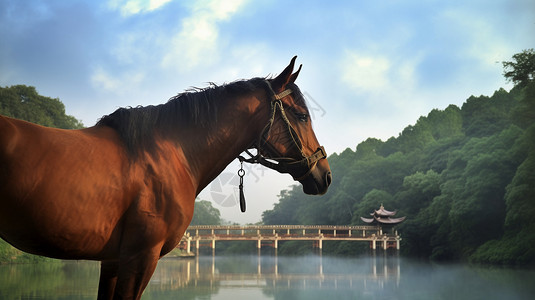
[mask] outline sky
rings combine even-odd
[[[535,46],[535,4],[532,0],[424,1],[420,0],[354,1],[231,0],[227,1],[127,0],[96,1],[92,0],[0,0],[0,87],[22,84],[34,86],[41,95],[60,99],[65,104],[67,113],[82,121],[85,126],[92,126],[101,117],[121,107],[164,103],[173,96],[191,87],[205,87],[210,82],[222,84],[241,79],[278,75],[296,54],[303,68],[296,82],[306,97],[317,137],[328,153],[339,153],[349,148],[354,151],[359,143],[370,137],[387,140],[435,109],[444,109],[451,104],[459,106],[470,96],[491,95],[501,87],[508,90],[513,86],[504,80],[502,62],[511,60],[512,55]],[[225,220],[243,224],[260,222],[262,212],[273,208],[281,191],[295,184],[290,176],[256,166],[246,166],[245,190],[248,210],[242,214],[236,203],[238,163],[235,161],[199,195],[200,199],[211,201]]]

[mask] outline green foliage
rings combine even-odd
[[[78,120],[72,116],[66,114],[64,105],[60,100],[39,95],[34,87],[22,85],[17,85],[9,87],[0,88],[0,114],[11,117],[24,120],[45,126],[66,129],[78,129],[83,128],[83,124]]]
[[[392,137],[386,141],[370,138],[359,144],[354,151],[350,149],[328,157],[334,180],[327,194],[322,197],[305,196],[298,187],[281,192],[279,203],[263,214],[265,224],[338,224],[365,225],[359,217],[366,217],[383,203],[387,209],[398,210],[398,216],[407,216],[406,221],[396,227],[402,235],[401,251],[405,254],[440,260],[468,260],[481,263],[522,264],[535,264],[535,163],[535,84],[532,72],[524,81],[508,92],[501,88],[491,96],[469,97],[460,109],[452,104],[444,110],[434,110],[403,130],[398,137]],[[350,247],[333,244],[330,252],[340,254],[355,251]],[[301,251],[297,245],[287,244],[287,249]],[[523,56],[534,54],[531,49]],[[517,70],[525,65],[514,65]]]
[[[0,239],[0,265],[6,263],[30,263],[47,262],[51,262],[56,261],[55,259],[34,255],[27,253],[21,251],[13,247],[2,239]]]
[[[0,240],[0,263],[4,262],[8,262],[16,259],[21,253],[22,252],[18,250],[9,245],[8,243],[1,239]]]
[[[514,54],[513,57],[513,61],[503,62],[502,63],[504,67],[504,71],[503,75],[505,77],[516,85],[523,87],[535,79],[535,51],[532,47],[531,49],[524,50],[520,53]]]
[[[476,97],[472,96],[463,104],[461,111],[463,122],[463,127],[465,135],[473,137],[479,137],[488,136],[497,133],[506,126],[513,122],[509,116],[511,107],[517,102],[512,99],[504,100],[504,95],[505,91],[502,89],[495,93],[493,97],[490,98],[485,96]]]
[[[199,200],[195,202],[195,206],[193,218],[190,225],[221,225],[220,211],[212,206],[212,202],[205,200]]]
[[[515,94],[516,98],[518,99],[519,105],[518,105],[512,109],[513,118],[513,122],[519,126],[523,128],[527,128],[532,125],[535,121],[535,82],[532,82],[525,87],[521,89],[516,87],[510,92]]]
[[[269,225],[283,224],[290,225],[300,224],[293,213],[298,209],[299,205],[302,201],[283,201],[275,204],[273,210],[263,212],[262,216],[264,224]],[[289,191],[283,190],[278,197],[281,199],[287,197]]]

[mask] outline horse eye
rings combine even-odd
[[[308,115],[303,113],[295,113],[296,116],[299,121],[303,122],[307,122],[308,120]]]

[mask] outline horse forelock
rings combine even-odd
[[[293,96],[294,101],[296,105],[298,105],[304,109],[308,112],[309,110],[304,96],[297,85],[293,83],[290,83],[285,87],[291,90],[292,90]]]
[[[217,116],[218,110],[229,102],[224,100],[250,93],[263,87],[264,78],[255,78],[248,80],[242,80],[219,86],[211,82],[207,88],[192,88],[169,99],[167,103],[154,106],[143,106],[120,108],[111,114],[103,117],[97,122],[96,126],[103,125],[115,129],[124,144],[129,155],[134,158],[144,151],[154,153],[157,149],[155,139],[157,135],[164,137],[171,135],[186,126],[191,125],[206,127],[214,126],[217,122]]]

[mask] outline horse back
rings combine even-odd
[[[111,163],[114,159],[118,164],[122,164],[121,158],[123,150],[114,142],[113,134],[106,135],[103,131],[96,134],[90,134],[91,130],[69,130],[46,127],[21,120],[0,116],[0,166],[2,171],[0,175],[4,183],[11,181],[14,185],[18,183],[36,184],[47,180],[52,175],[67,178],[74,175],[82,170],[92,170],[88,166],[98,167],[98,161]]]
[[[137,244],[142,241],[147,244],[165,243],[161,253],[169,252],[178,241],[191,220],[195,195],[195,186],[191,183],[189,172],[183,168],[184,158],[169,144],[160,144],[164,155],[132,161],[114,129],[104,126],[96,126],[81,130],[68,130],[49,128],[10,118],[0,117],[0,237],[22,250],[36,254],[60,258],[81,258],[98,259],[116,257],[120,247],[129,242],[135,250],[143,246]]]
[[[67,257],[66,252],[74,257],[103,251],[112,236],[121,216],[128,207],[131,196],[127,195],[130,188],[124,184],[128,181],[127,165],[124,160],[124,150],[117,146],[117,139],[112,130],[101,129],[67,130],[46,127],[0,115],[0,236],[21,250],[37,254],[55,257]]]

